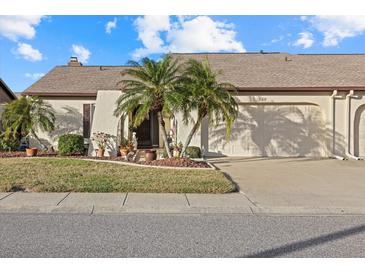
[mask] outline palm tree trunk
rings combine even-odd
[[[184,147],[183,145],[183,149],[181,155],[184,155],[186,150],[190,143],[192,139],[192,137],[193,137],[200,126],[202,121],[202,117],[198,116],[197,120],[189,134],[187,138]]]
[[[33,129],[31,132],[32,134],[39,143],[39,144],[45,148],[47,151],[48,149],[48,147],[44,144],[42,142],[35,132],[34,131]]]
[[[163,120],[162,113],[160,112],[157,113],[158,119],[158,120],[162,134],[163,139],[166,152],[169,158],[171,158],[172,157],[167,138],[167,135],[165,126],[165,122]]]

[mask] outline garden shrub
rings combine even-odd
[[[163,148],[163,150],[162,154],[163,158],[168,158],[168,155],[165,148]],[[171,156],[173,154],[173,150],[171,149],[170,148]]]
[[[201,149],[199,147],[195,146],[189,146],[188,148],[187,146],[185,153],[187,157],[192,158],[201,158]]]
[[[12,150],[10,151],[18,150],[20,145],[20,141],[16,138],[12,137],[14,136],[8,136],[10,137],[5,136],[5,133],[0,133],[0,151],[7,151]]]
[[[67,155],[84,154],[84,139],[82,135],[74,134],[64,134],[66,135],[62,135],[59,137],[58,146],[58,150],[60,155]]]

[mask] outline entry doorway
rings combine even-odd
[[[138,149],[149,148],[159,147],[159,128],[157,114],[156,112],[150,112],[148,116],[137,128],[133,129],[134,133],[135,131],[138,143]]]

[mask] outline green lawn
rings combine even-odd
[[[44,192],[66,192],[70,191],[79,192],[154,192],[187,193],[225,193],[234,191],[234,186],[220,171],[206,170],[177,170],[137,167],[126,166],[109,163],[92,162],[76,159],[50,159],[4,158],[0,160],[0,192],[6,192],[16,188],[24,188],[31,191]]]

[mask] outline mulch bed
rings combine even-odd
[[[8,152],[4,151],[0,151],[0,158],[12,158],[23,157],[27,157],[25,151],[14,151]],[[54,152],[46,152],[38,151],[37,156],[38,157],[53,157],[58,156],[58,154]]]
[[[180,167],[203,168],[211,168],[206,162],[195,161],[187,158],[168,158],[166,159],[162,159],[156,160],[149,162],[142,161],[136,164],[155,166],[161,166]],[[98,160],[121,161],[125,161],[124,157],[102,157],[102,158],[87,156],[79,155],[61,156],[54,152],[46,152],[38,151],[36,158],[37,157],[52,157],[67,158],[90,159]],[[0,158],[12,158],[27,157],[25,151],[16,151],[8,152],[0,151]]]
[[[196,161],[186,158],[166,158],[168,159],[153,160],[155,161],[147,162],[142,162],[140,163],[144,165],[161,166],[180,167],[202,168],[210,168],[210,166],[205,162]]]

